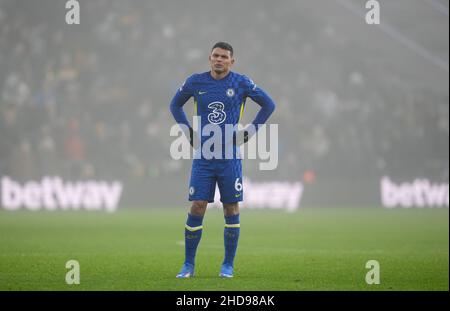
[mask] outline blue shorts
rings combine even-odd
[[[215,191],[217,182],[220,193],[220,201],[223,203],[235,203],[243,200],[242,169],[242,160],[238,159],[222,160],[217,160],[193,159],[189,190],[189,201],[207,201],[210,203],[214,202]]]

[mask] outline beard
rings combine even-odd
[[[213,69],[216,74],[220,74],[225,72],[225,70],[226,72],[225,67],[221,66],[223,67],[214,67]]]

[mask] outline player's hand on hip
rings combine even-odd
[[[250,135],[248,129],[243,129],[235,132],[234,131],[233,138],[233,144],[237,146],[239,146],[248,142]]]
[[[197,148],[199,144],[199,139],[197,135],[197,132],[194,131],[192,127],[189,127],[189,141],[192,148],[197,149]]]

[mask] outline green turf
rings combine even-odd
[[[388,210],[380,208],[339,209],[309,208],[291,214],[278,211],[241,210],[241,237],[236,261],[235,279],[219,279],[218,274],[223,254],[223,217],[219,209],[209,209],[205,218],[203,236],[197,257],[196,278],[182,280],[174,278],[183,260],[183,236],[186,211],[181,209],[122,210],[114,214],[91,212],[0,212],[0,290],[373,290],[449,290],[449,209],[404,209]],[[65,282],[65,263],[72,258],[78,260],[81,267],[81,284],[68,286]],[[381,267],[381,285],[369,285],[365,284],[366,262],[372,259],[378,260]]]

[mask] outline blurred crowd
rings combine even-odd
[[[98,0],[81,2],[81,24],[69,26],[64,23],[64,1],[24,1],[0,0],[0,173],[24,180],[50,175],[58,175],[73,179],[112,179],[153,180],[174,178],[190,166],[189,161],[173,161],[169,155],[170,138],[169,131],[174,122],[167,107],[177,88],[189,74],[208,70],[207,59],[210,47],[217,41],[227,40],[235,47],[238,60],[235,70],[248,75],[271,94],[278,107],[270,121],[280,125],[280,147],[279,168],[270,174],[275,178],[297,180],[311,175],[336,180],[348,178],[361,179],[384,175],[407,177],[423,176],[448,179],[448,151],[449,123],[448,90],[421,87],[400,79],[398,73],[380,65],[377,53],[368,51],[362,61],[354,63],[355,55],[349,54],[352,34],[340,32],[332,22],[325,23],[316,17],[313,0],[306,11],[298,1],[268,2],[258,6],[254,1],[244,1],[227,13],[227,4],[184,6],[175,1],[148,1]],[[247,167],[248,173],[258,176],[256,163],[249,161]]]

